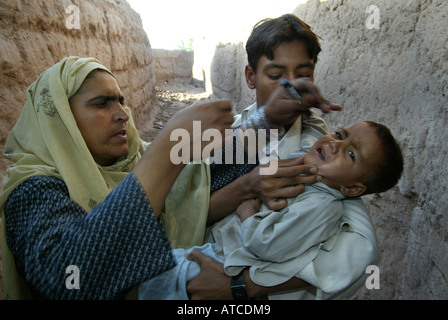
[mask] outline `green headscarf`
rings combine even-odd
[[[136,129],[129,109],[125,107],[130,117],[127,128],[129,151],[128,155],[111,166],[105,167],[99,166],[94,160],[78,128],[69,104],[69,100],[79,89],[88,75],[94,70],[99,69],[112,73],[97,60],[93,58],[81,58],[72,56],[66,58],[47,70],[28,88],[26,101],[22,112],[16,124],[8,136],[4,150],[4,156],[15,163],[7,169],[2,186],[4,191],[0,196],[0,206],[2,222],[2,245],[3,279],[5,294],[8,299],[30,298],[26,286],[16,270],[14,258],[7,245],[5,232],[6,222],[4,218],[4,205],[10,193],[18,186],[32,176],[52,176],[64,181],[68,188],[71,198],[79,204],[88,212],[97,204],[103,201],[110,191],[116,187],[134,167],[137,163],[145,149]]]

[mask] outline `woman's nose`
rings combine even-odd
[[[122,103],[117,102],[116,105],[116,107],[114,109],[113,120],[116,121],[121,121],[126,122],[129,120],[129,116],[128,114],[121,104]]]

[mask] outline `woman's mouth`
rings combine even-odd
[[[126,136],[126,129],[123,129],[121,130],[114,135],[121,136]]]
[[[112,137],[115,137],[123,141],[123,142],[127,141],[127,131],[124,129],[119,131]]]

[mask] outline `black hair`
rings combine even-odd
[[[383,155],[382,160],[377,167],[368,178],[365,184],[367,188],[364,194],[380,193],[388,190],[397,184],[402,175],[404,164],[401,148],[389,129],[385,125],[370,121],[365,121],[370,127],[374,128],[381,142]]]
[[[246,44],[246,53],[247,51],[249,65],[256,74],[257,64],[260,58],[264,55],[270,60],[272,60],[275,48],[280,44],[286,42],[290,42],[298,40],[305,42],[309,57],[313,59],[315,65],[317,62],[317,57],[321,49],[317,35],[311,31],[311,27],[296,16],[292,14],[286,14],[274,19],[270,18],[262,20],[255,25],[249,38]]]

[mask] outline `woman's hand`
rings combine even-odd
[[[300,101],[295,99],[280,85],[272,94],[265,105],[265,114],[268,121],[273,125],[279,127],[287,127],[293,124],[298,117],[309,109],[312,108],[316,108],[321,109],[324,113],[328,113],[332,111],[339,111],[343,109],[343,107],[337,104],[332,103],[324,98],[322,96],[316,85],[308,78],[298,78],[289,82],[297,89],[301,96]]]
[[[218,150],[221,150],[225,142],[225,130],[230,129],[235,117],[232,112],[232,104],[230,100],[218,100],[213,102],[203,103],[196,103],[176,113],[165,125],[159,135],[169,134],[169,141],[178,141],[181,137],[184,144],[184,139],[188,139],[189,143],[190,156],[187,162],[194,160],[200,160],[205,146],[209,144],[216,145]],[[204,138],[203,133],[210,129],[214,130],[216,136],[219,136],[219,139],[210,139],[213,141],[208,143],[209,139]],[[171,142],[171,148],[177,143]]]

